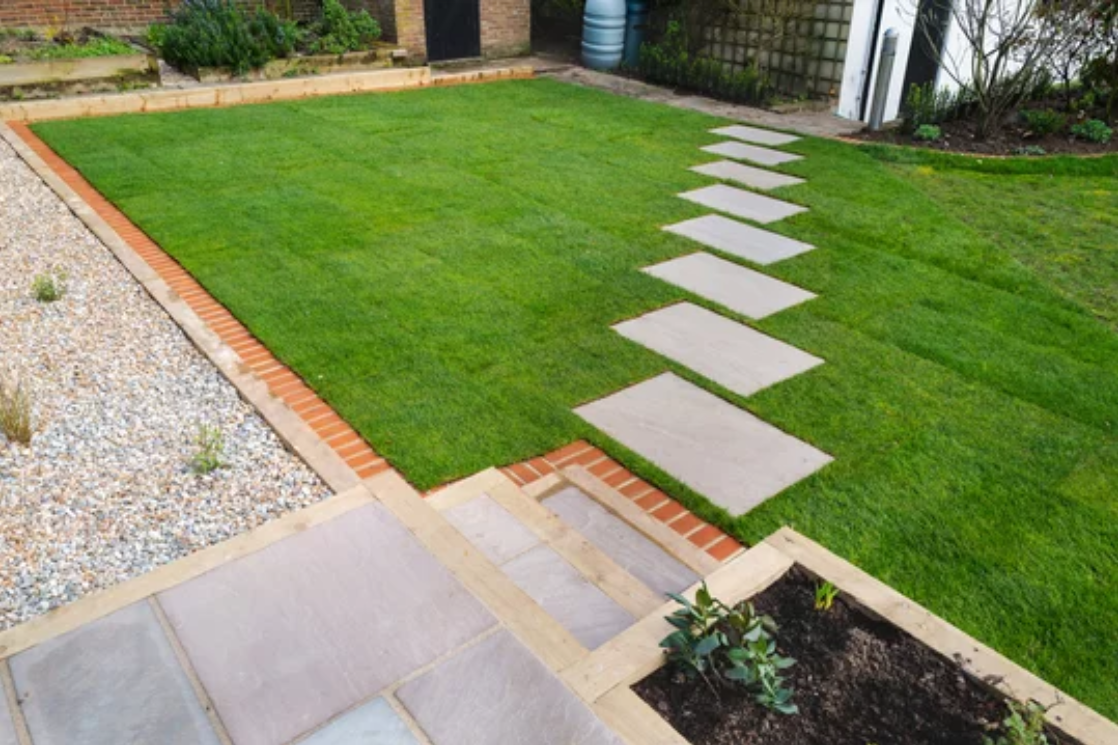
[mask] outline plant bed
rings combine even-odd
[[[922,141],[896,127],[875,132],[867,129],[853,136],[864,141],[925,148],[949,152],[1004,156],[1009,155],[1033,155],[1060,154],[1095,155],[1118,152],[1118,136],[1112,137],[1109,143],[1095,143],[1063,133],[1038,136],[1022,124],[1016,123],[1004,127],[994,135],[982,140],[975,138],[972,124],[964,120],[955,120],[938,125],[942,133],[941,138],[933,141]]]
[[[781,745],[855,745],[901,743],[908,745],[983,745],[988,737],[996,741],[1008,712],[1003,696],[892,624],[874,616],[843,595],[827,610],[815,609],[816,579],[798,565],[752,600],[758,614],[770,615],[776,622],[779,652],[797,661],[784,674],[792,688],[799,713],[785,715],[762,707],[745,687],[721,683],[710,674],[710,686],[700,678],[689,678],[673,666],[665,666],[636,684],[633,690],[694,745],[750,744]],[[1048,727],[1045,732],[1051,745],[1071,745],[1074,740]]]
[[[391,44],[377,42],[372,49],[340,54],[309,54],[271,60],[259,68],[240,75],[230,68],[214,67],[191,68],[185,71],[203,83],[224,82],[235,80],[273,80],[288,77],[346,71],[359,71],[393,67],[395,60],[406,58],[406,51]]]
[[[51,41],[29,31],[0,31],[0,99],[23,99],[52,97],[67,94],[119,90],[124,88],[147,87],[160,81],[156,57],[125,42],[88,28],[72,35],[59,35]]]

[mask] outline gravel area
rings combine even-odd
[[[0,139],[0,375],[17,376],[32,394],[35,431],[30,447],[10,442],[0,433],[0,628],[9,627],[98,589],[110,586],[328,496],[330,491],[303,462],[284,448],[280,440],[109,252],[15,154]],[[189,467],[201,425],[218,427],[224,436],[223,467],[201,476]],[[30,290],[36,275],[64,273],[66,292],[60,301],[46,304],[35,301]]]

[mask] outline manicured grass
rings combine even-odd
[[[773,227],[821,248],[764,270],[821,294],[818,299],[753,325],[827,359],[814,371],[742,400],[612,334],[609,324],[686,296],[636,269],[696,248],[658,227],[704,211],[672,195],[709,181],[688,172],[716,119],[543,80],[239,108],[42,124],[35,129],[175,256],[418,485],[427,486],[492,465],[520,460],[586,435],[679,495],[690,507],[753,541],[788,522],[1111,717],[1118,716],[1118,373],[1115,160],[978,161],[805,139],[790,147],[809,157],[784,169],[809,180],[781,193],[812,210]],[[570,407],[671,368],[836,456],[835,463],[745,517],[733,520],[570,415]]]

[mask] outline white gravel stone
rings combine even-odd
[[[5,628],[233,536],[328,496],[330,491],[298,457],[287,451],[275,434],[110,253],[16,155],[0,139],[0,374],[16,375],[33,394],[35,431],[30,447],[11,443],[0,433],[0,628]],[[224,435],[224,468],[197,476],[189,467],[200,425],[217,426]],[[66,295],[58,302],[42,305],[31,296],[32,279],[42,273],[65,273]]]

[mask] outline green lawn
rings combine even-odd
[[[658,226],[704,213],[673,194],[710,182],[685,168],[705,159],[695,148],[718,139],[704,132],[718,120],[545,80],[235,108],[40,124],[34,129],[181,262],[420,487],[528,457],[586,435],[744,539],[756,540],[784,522],[793,525],[1113,718],[1118,708],[1118,160],[976,161],[807,139],[790,147],[808,158],[785,169],[809,180],[781,194],[812,209],[775,227],[821,248],[765,270],[820,294],[818,299],[753,325],[828,360],[809,373],[743,400],[614,335],[609,324],[687,296],[636,269],[696,248]],[[736,522],[582,423],[570,408],[670,368],[834,455],[837,462]]]

